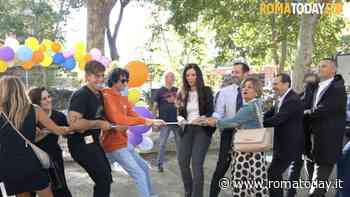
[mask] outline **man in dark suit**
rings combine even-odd
[[[346,95],[344,81],[341,75],[336,75],[336,62],[332,59],[322,59],[319,64],[319,68],[320,82],[317,88],[314,92],[314,96],[312,104],[312,109],[309,115],[311,120],[311,124],[313,144],[312,152],[315,164],[314,168],[313,179],[319,182],[324,182],[328,181],[330,175],[337,161],[340,157],[342,147],[346,121]],[[326,188],[312,187],[310,191],[310,197],[320,197],[325,196]]]
[[[308,114],[305,114],[303,118],[303,128],[305,140],[303,153],[304,157],[300,156],[299,159],[292,162],[289,168],[288,178],[291,180],[298,180],[300,177],[301,171],[304,164],[305,159],[305,166],[308,170],[307,171],[308,175],[307,176],[308,180],[312,180],[312,174],[314,165],[311,154],[312,145],[311,136],[311,122]],[[304,91],[299,95],[303,104],[304,111],[311,110],[312,106],[313,93],[319,81],[318,75],[315,73],[307,73],[304,77]],[[292,197],[296,196],[297,192],[296,188],[290,187],[292,188],[288,188],[287,197]]]
[[[291,89],[291,80],[288,74],[279,74],[274,80],[273,85],[273,89],[279,98],[273,108],[265,114],[264,121],[264,126],[269,127],[274,127],[274,140],[273,157],[272,162],[268,170],[268,177],[269,181],[282,181],[282,174],[287,170],[291,163],[299,158],[303,149],[304,137],[302,123],[303,125],[303,106],[298,94]],[[271,184],[269,188],[270,194],[271,197],[283,197],[283,187],[274,187],[275,184]]]

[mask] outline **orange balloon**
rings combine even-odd
[[[39,63],[44,59],[44,55],[43,51],[39,50],[37,51],[35,51],[32,56],[32,61],[35,63]]]
[[[25,62],[22,66],[22,67],[24,70],[28,70],[32,69],[32,68],[34,64],[32,61],[29,61]]]
[[[146,64],[140,61],[130,61],[125,67],[129,72],[129,81],[128,86],[129,88],[138,87],[144,84],[147,79],[148,79],[149,73],[148,68]]]
[[[88,61],[92,60],[92,56],[90,54],[86,54],[84,57],[84,61],[86,62],[90,62]]]
[[[56,42],[52,43],[51,47],[52,51],[56,53],[60,52],[61,48],[61,47],[60,43]]]

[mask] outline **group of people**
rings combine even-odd
[[[219,183],[229,169],[232,182],[246,182],[253,181],[263,183],[250,187],[246,185],[231,188],[232,196],[259,197],[284,197],[284,188],[268,185],[268,181],[283,181],[282,174],[289,168],[288,180],[293,181],[300,179],[300,173],[304,160],[307,167],[308,180],[327,181],[336,163],[338,163],[338,177],[345,182],[337,193],[338,197],[350,196],[349,189],[349,143],[345,146],[343,155],[342,151],[346,119],[346,95],[343,78],[336,73],[336,62],[331,59],[325,59],[320,62],[318,75],[312,74],[305,76],[305,91],[298,95],[291,87],[291,80],[288,74],[278,74],[273,81],[273,88],[277,98],[272,108],[263,113],[262,86],[260,80],[249,76],[249,67],[247,63],[237,62],[232,65],[232,80],[217,92],[214,98],[211,88],[205,85],[201,68],[196,64],[187,64],[183,71],[181,88],[174,87],[175,75],[171,72],[164,73],[165,85],[159,90],[154,98],[158,119],[148,119],[139,116],[133,109],[127,98],[128,71],[120,68],[113,69],[105,79],[105,67],[97,61],[89,61],[85,67],[85,75],[86,85],[74,92],[70,99],[67,117],[62,113],[52,109],[52,100],[46,88],[31,88],[27,94],[20,78],[5,76],[0,79],[0,110],[16,128],[11,127],[4,118],[0,119],[1,132],[0,145],[0,180],[4,182],[8,194],[23,197],[39,195],[41,197],[67,197],[72,196],[66,183],[61,149],[58,144],[58,135],[64,135],[68,140],[68,147],[72,157],[89,175],[94,183],[93,197],[110,197],[112,178],[110,164],[116,162],[124,168],[134,181],[140,197],[153,197],[157,195],[153,187],[148,164],[128,141],[127,126],[143,124],[160,128],[160,149],[157,161],[158,172],[163,172],[165,152],[168,137],[172,131],[175,137],[178,163],[184,187],[184,197],[203,197],[204,175],[204,163],[214,133],[217,128],[220,133],[220,146],[217,164],[210,185],[210,197],[218,196],[221,189]],[[240,152],[235,149],[234,139],[237,129],[253,129],[274,126],[273,160],[268,166],[265,152]],[[53,165],[49,170],[43,169],[33,153],[26,151],[26,144],[13,130],[19,130],[27,139],[36,144],[50,155]],[[313,184],[309,193],[309,197],[321,197],[325,195],[326,189]],[[287,197],[296,196],[295,187],[287,190]],[[177,122],[176,126],[165,122]]]

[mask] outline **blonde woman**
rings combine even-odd
[[[0,168],[0,176],[5,185],[8,195],[15,195],[18,197],[30,197],[30,192],[34,191],[41,197],[53,197],[48,176],[47,171],[42,168],[40,163],[33,151],[31,149],[10,125],[6,120],[5,115],[16,129],[23,134],[26,138],[32,142],[34,142],[36,135],[36,126],[38,122],[49,130],[56,134],[66,134],[72,130],[72,128],[66,127],[59,127],[53,122],[41,108],[32,105],[25,91],[23,84],[18,77],[5,76],[0,79],[0,110],[1,114],[0,121],[0,159],[1,163]]]
[[[232,197],[239,197],[243,196],[248,197],[268,197],[268,191],[266,186],[265,188],[265,183],[267,183],[267,164],[263,152],[240,152],[234,150],[234,144],[232,144],[231,167]],[[242,82],[242,97],[244,100],[244,105],[239,110],[235,116],[221,119],[211,118],[207,119],[209,125],[218,127],[219,129],[232,128],[253,129],[262,127],[262,120],[260,120],[262,116],[262,111],[260,98],[262,91],[260,80],[253,78],[248,78]],[[253,184],[251,188],[249,184]]]

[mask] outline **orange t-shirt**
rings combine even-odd
[[[141,117],[135,112],[132,109],[132,104],[129,103],[127,96],[122,96],[121,94],[114,91],[110,88],[102,89],[103,96],[104,106],[105,115],[107,120],[112,123],[119,125],[134,125],[145,124],[145,119]],[[127,130],[123,131],[107,130],[109,131],[103,131],[102,136],[102,145],[106,153],[107,152],[111,152],[115,150],[127,147],[128,141]]]

